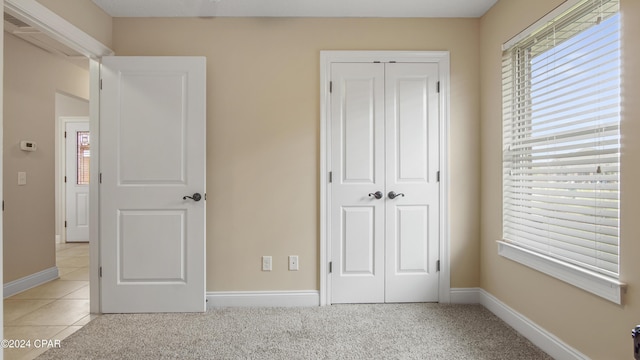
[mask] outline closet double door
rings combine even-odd
[[[331,68],[330,118],[331,166],[332,178],[330,186],[331,303],[434,302],[438,301],[439,210],[439,120],[438,63],[332,63]]]

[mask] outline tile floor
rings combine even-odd
[[[31,349],[4,349],[4,358],[8,360],[15,359],[33,359],[44,352],[47,348],[35,349],[33,345],[35,339],[41,339],[62,340],[82,327],[97,316],[89,314],[89,247],[87,243],[68,243],[66,244],[56,244],[56,255],[60,278],[10,297],[4,300],[4,339],[31,339],[32,343]]]

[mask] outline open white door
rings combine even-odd
[[[89,242],[89,186],[90,144],[89,121],[74,121],[65,123],[65,196],[66,200],[65,207],[66,214],[65,219],[66,237],[65,235],[66,242]]]
[[[205,185],[206,59],[202,57],[104,57],[101,70],[100,125],[100,183],[101,304],[103,313],[164,312],[201,312],[206,310],[205,289]]]

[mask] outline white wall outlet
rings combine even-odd
[[[272,271],[272,256],[262,256],[262,271]]]
[[[27,173],[25,172],[18,172],[18,177],[17,182],[18,180],[18,185],[26,185],[27,183]]]
[[[289,256],[289,270],[292,271],[297,271],[299,268],[298,256],[296,255],[293,255]]]

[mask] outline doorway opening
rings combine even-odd
[[[114,54],[111,50],[79,29],[75,27],[36,1],[6,0],[4,4],[4,12],[9,15],[18,26],[30,27],[32,31],[23,33],[33,34],[33,42],[40,41],[36,46],[49,52],[54,52],[64,48],[67,55],[58,53],[77,66],[84,66],[88,71],[87,87],[88,93],[81,96],[91,99],[90,103],[84,100],[90,111],[83,115],[90,117],[91,128],[97,128],[97,111],[99,107],[98,98],[99,64],[98,60],[103,56]],[[91,301],[90,312],[96,313],[100,312],[99,293],[99,279],[98,272],[99,246],[96,228],[97,211],[90,211],[89,216],[90,228],[89,261],[93,266],[89,267],[90,279],[90,296]],[[63,232],[53,218],[50,223],[56,223],[55,233],[48,236],[46,240],[53,242],[63,240],[57,238],[53,240],[54,234],[60,236]],[[92,186],[88,197],[95,199],[90,202],[90,207],[97,205],[97,190]],[[94,178],[97,173],[97,162],[90,163],[92,183],[97,183]],[[49,152],[53,147],[54,139],[58,139],[57,134],[50,133]],[[55,169],[56,173],[55,179],[61,179],[58,168],[51,162],[49,169]],[[58,145],[55,155],[51,157],[57,159],[64,153]],[[56,207],[55,213],[62,214],[60,200],[55,206],[52,200],[51,204]],[[57,184],[55,188],[56,196],[60,197],[62,184]],[[69,93],[59,93],[55,96],[68,97]],[[98,136],[97,131],[93,131],[92,136]],[[9,294],[5,288],[4,295]],[[50,117],[53,123],[53,113]],[[96,150],[91,155],[96,156]],[[5,258],[10,254],[5,252]],[[62,220],[64,215],[59,216]]]

